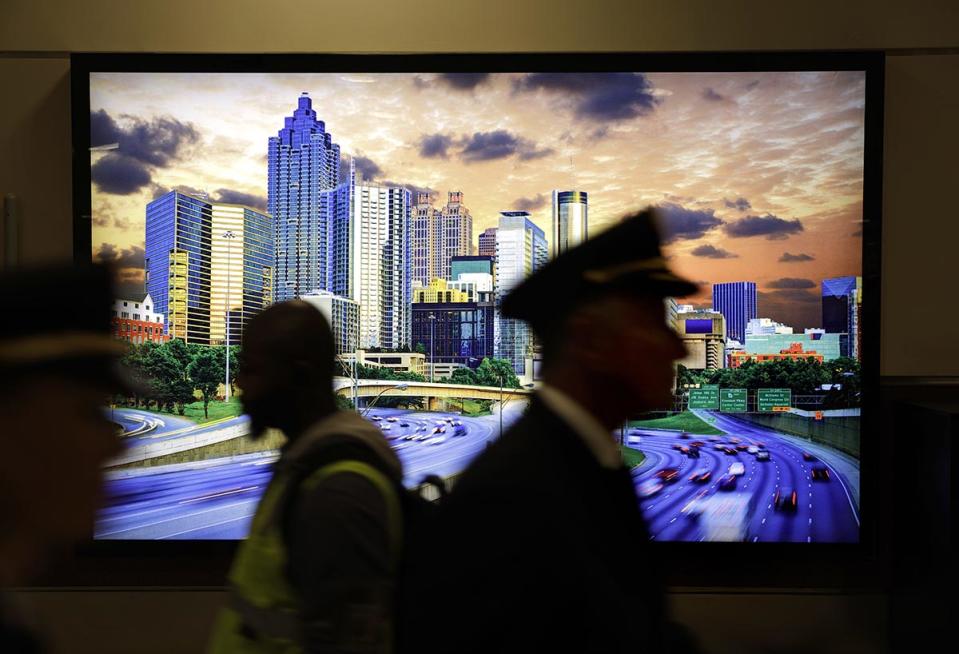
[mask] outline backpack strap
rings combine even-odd
[[[378,489],[384,500],[387,511],[387,529],[390,549],[391,569],[395,572],[398,568],[402,554],[403,532],[402,512],[398,490],[396,484],[389,479],[379,470],[366,462],[355,460],[341,460],[323,466],[302,480],[299,486],[299,492],[311,490],[324,481],[338,474],[353,474],[361,476]]]

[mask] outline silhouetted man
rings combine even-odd
[[[401,536],[397,489],[402,479],[401,465],[378,429],[352,411],[337,411],[332,388],[335,348],[329,325],[319,311],[303,301],[294,301],[271,306],[253,319],[245,329],[239,383],[244,410],[250,415],[254,438],[270,427],[282,430],[287,437],[272,480],[254,517],[249,538],[241,545],[230,575],[231,601],[218,620],[211,647],[211,652],[389,652],[392,648],[393,587]]]
[[[111,394],[130,387],[117,365],[127,346],[110,337],[110,311],[112,296],[109,270],[93,266],[60,266],[3,273],[0,277],[0,306],[4,315],[0,323],[0,534],[0,588],[27,585],[45,572],[53,556],[92,536],[95,512],[102,499],[104,463],[119,452],[120,442],[104,408]],[[19,624],[9,603],[0,595],[0,651],[12,654],[32,653],[42,650],[40,639]],[[69,297],[68,320],[51,319],[48,300],[52,297]]]
[[[664,608],[656,561],[649,559],[647,533],[632,480],[611,431],[639,412],[670,406],[674,361],[686,354],[680,339],[666,324],[663,297],[688,295],[696,290],[695,285],[674,275],[664,264],[651,212],[640,213],[553,260],[514,289],[501,304],[502,317],[527,321],[543,344],[543,383],[526,414],[464,472],[442,510],[436,548],[418,562],[420,583],[414,582],[406,646],[416,652],[663,652]]]

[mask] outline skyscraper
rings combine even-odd
[[[412,297],[410,267],[410,228],[411,194],[404,188],[361,185],[346,183],[346,212],[342,210],[344,190],[338,189],[336,207],[337,224],[334,231],[339,235],[336,241],[345,241],[348,260],[346,266],[337,263],[338,275],[345,269],[346,289],[333,289],[337,294],[352,298],[360,304],[360,347],[396,348],[410,345],[410,306]],[[349,219],[343,224],[344,216]]]
[[[448,193],[448,203],[439,211],[432,206],[432,199],[429,193],[417,193],[416,203],[411,213],[412,280],[420,285],[428,286],[433,279],[450,279],[450,262],[452,257],[470,255],[472,244],[472,217],[468,209],[463,203],[463,193],[458,191]]]
[[[496,254],[496,237],[497,227],[486,228],[478,237],[479,244],[478,249],[478,256],[490,256],[495,258]]]
[[[336,354],[355,353],[358,347],[359,337],[359,322],[360,308],[358,303],[348,298],[341,297],[330,292],[321,290],[301,295],[301,299],[318,308],[329,323],[333,334]]]
[[[492,256],[481,256],[477,255],[461,256],[454,256],[451,260],[450,281],[456,281],[461,274],[479,273],[483,273],[491,275],[495,275],[495,254]]]
[[[758,317],[757,304],[756,283],[746,281],[713,284],[713,309],[721,313],[725,319],[726,329],[726,337],[742,343],[745,341],[745,331],[747,323],[752,319]]]
[[[340,149],[325,130],[325,123],[317,118],[309,96],[303,92],[293,113],[284,119],[284,127],[268,140],[268,211],[274,220],[275,259],[276,263],[274,296],[277,301],[292,299],[315,289],[328,289],[330,232],[320,196],[323,191],[334,188],[338,184]]]
[[[434,278],[451,279],[451,259],[455,256],[467,256],[471,254],[472,236],[472,218],[468,208],[463,205],[463,193],[459,191],[449,192],[447,205],[441,210],[442,240],[434,250],[438,257],[434,264]]]
[[[229,340],[231,345],[239,345],[243,330],[251,318],[272,302],[273,284],[274,246],[273,224],[269,215],[246,206],[233,204],[212,203],[210,306],[210,337],[212,345],[226,343],[227,329],[226,315],[229,311]]]
[[[548,261],[548,247],[545,233],[530,220],[530,213],[523,211],[501,212],[496,235],[496,279],[497,305],[510,290]],[[495,334],[496,357],[507,359],[512,363],[514,371],[522,374],[526,357],[531,356],[533,343],[532,333],[526,323],[497,315]]]
[[[551,256],[555,257],[586,240],[588,236],[588,193],[577,191],[562,191],[552,190],[552,249]]]
[[[826,333],[840,334],[840,348],[841,356],[861,357],[860,348],[861,339],[859,335],[862,291],[862,278],[855,275],[836,278],[824,279],[821,284],[822,302],[822,326]]]
[[[154,299],[154,310],[166,317],[167,332],[171,338],[178,338],[190,343],[210,345],[210,290],[211,266],[212,205],[206,200],[171,191],[148,203],[146,207],[145,242],[145,279],[147,292]]]
[[[239,344],[243,329],[251,317],[271,303],[274,258],[273,226],[269,215],[246,206],[212,202],[203,198],[172,191],[147,204],[146,210],[145,263],[147,292],[154,298],[154,310],[166,317],[167,332],[171,337],[198,344],[223,344],[226,339],[226,317],[229,312],[230,344]]]

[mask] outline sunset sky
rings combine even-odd
[[[96,74],[91,76],[92,146],[119,143],[119,149],[91,152],[95,254],[120,265],[128,288],[142,276],[145,204],[171,187],[206,191],[211,198],[265,207],[267,138],[277,133],[305,90],[346,160],[352,156],[366,180],[432,190],[440,207],[448,191],[460,190],[473,216],[474,236],[496,223],[499,211],[526,209],[549,236],[551,190],[582,190],[589,193],[589,230],[594,235],[627,213],[651,204],[662,206],[669,240],[666,250],[676,271],[704,284],[692,303],[710,305],[710,282],[754,280],[760,290],[759,313],[800,329],[820,324],[819,283],[822,278],[861,273],[864,74],[856,72],[774,73],[448,74]]]

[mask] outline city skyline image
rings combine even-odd
[[[268,210],[268,139],[277,135],[305,92],[338,153],[333,186],[346,182],[352,165],[358,185],[406,188],[415,207],[418,192],[429,192],[437,211],[446,205],[450,192],[459,192],[472,222],[471,247],[477,247],[479,234],[499,224],[501,211],[529,211],[531,221],[551,239],[553,191],[588,193],[588,233],[592,237],[627,214],[649,205],[661,207],[670,266],[702,284],[699,294],[685,301],[706,309],[712,302],[711,283],[756,282],[758,315],[802,329],[822,326],[820,285],[823,279],[861,275],[861,249],[864,73],[852,72],[768,72],[764,73],[446,74],[216,74],[98,73],[91,76],[91,164],[94,258],[118,264],[124,293],[143,292],[146,206],[172,189],[206,196],[210,201]]]

